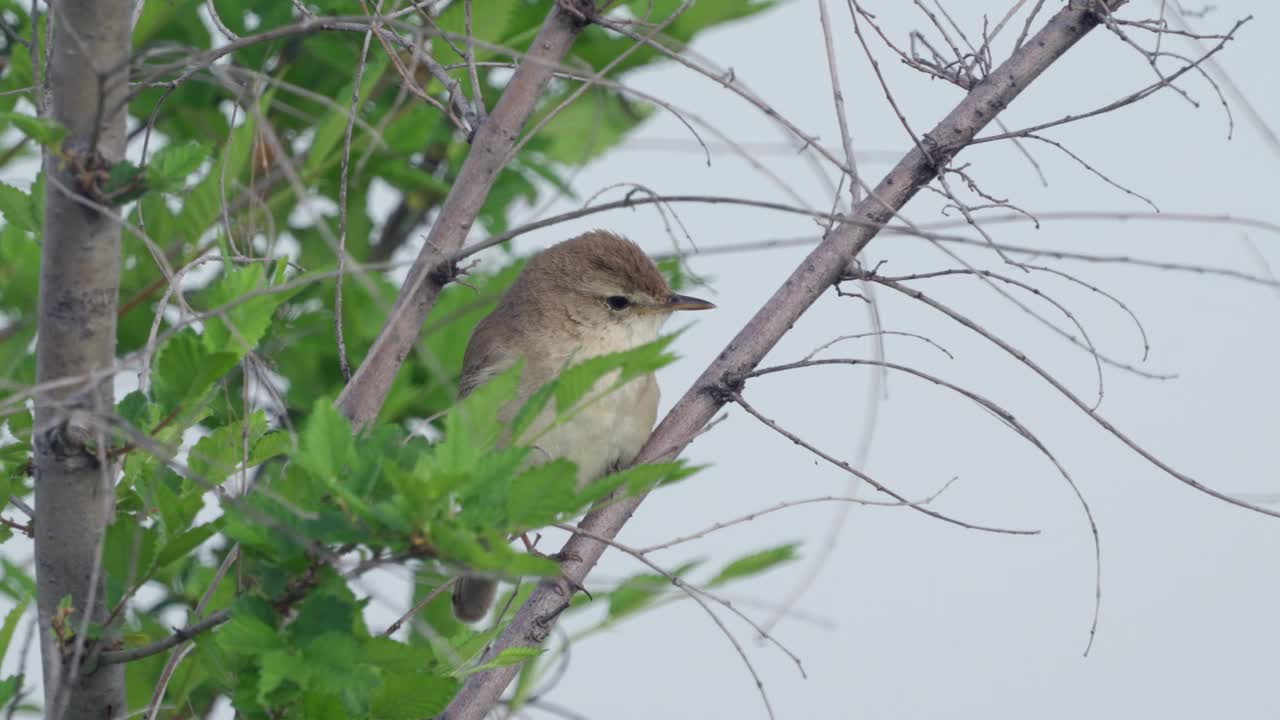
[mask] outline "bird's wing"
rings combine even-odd
[[[477,387],[496,375],[511,367],[517,359],[513,353],[506,352],[494,341],[496,336],[495,325],[487,317],[476,326],[465,350],[461,377],[459,383],[460,396],[464,397]]]

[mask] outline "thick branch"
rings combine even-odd
[[[1112,12],[1126,0],[1070,0],[1067,7],[1054,16],[1038,34],[981,82],[911,152],[906,155],[855,210],[853,218],[839,225],[811,252],[701,376],[654,431],[637,462],[651,462],[678,454],[732,395],[728,391],[750,372],[793,324],[837,280],[853,258],[917,192],[934,179],[939,169],[1045,70],[1100,23],[1095,9],[1103,5]],[[580,524],[585,534],[574,535],[562,549],[564,577],[541,582],[488,653],[490,658],[510,646],[541,646],[559,614],[568,606],[571,594],[569,582],[581,584],[608,545],[590,536],[613,539],[643,500],[643,495],[616,500],[589,514]],[[494,705],[520,668],[511,665],[470,675],[464,687],[442,716],[448,720],[481,720]]]
[[[417,339],[424,320],[438,294],[452,274],[451,258],[461,247],[496,178],[559,63],[582,27],[580,21],[556,2],[492,112],[475,135],[471,148],[381,331],[364,360],[337,400],[338,407],[357,429],[375,419],[398,370]]]
[[[80,419],[108,411],[114,404],[111,382],[56,383],[59,379],[97,377],[114,362],[121,238],[119,224],[72,193],[89,195],[106,169],[125,155],[125,108],[132,0],[64,0],[50,6],[55,27],[49,75],[52,96],[51,117],[69,129],[61,154],[46,152],[47,187],[41,261],[37,355],[37,386],[45,388],[35,400],[35,560],[46,717],[68,720],[115,718],[125,713],[123,668],[118,666],[87,675],[82,672],[89,622],[103,623],[106,617],[100,557],[103,532],[113,512],[113,468],[101,449],[107,445],[99,430]],[[49,630],[63,598],[69,596],[73,612],[65,621],[77,639],[60,644]]]

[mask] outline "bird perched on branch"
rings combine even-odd
[[[491,313],[476,326],[465,351],[460,389],[463,395],[521,360],[524,365],[515,398],[502,409],[506,422],[538,388],[555,379],[566,366],[597,356],[628,350],[656,340],[664,321],[675,311],[712,309],[711,302],[674,293],[652,260],[636,244],[616,234],[597,230],[554,245],[531,259]],[[579,488],[607,474],[612,468],[632,462],[648,437],[656,418],[660,390],[652,373],[636,378],[591,403],[565,421],[538,436],[532,462],[563,458],[577,464]],[[452,592],[454,616],[469,623],[484,617],[496,594],[496,581],[480,576],[462,576]],[[595,388],[602,390],[614,384],[616,373],[600,379]],[[550,418],[539,418],[534,427],[550,424]]]

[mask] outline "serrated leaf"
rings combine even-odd
[[[313,591],[298,607],[297,616],[289,626],[288,631],[292,642],[301,644],[331,633],[351,633],[354,622],[359,619],[359,607],[348,587],[332,575],[325,587]]]
[[[653,372],[670,362],[674,357],[664,351],[677,336],[673,334],[662,337],[657,340],[626,351],[593,357],[571,366],[560,373],[555,382],[556,411],[563,413],[578,404],[593,388],[600,392],[618,387],[642,375]],[[616,371],[617,377],[611,380],[606,377]]]
[[[221,194],[225,183],[235,183],[248,165],[256,129],[255,114],[249,113],[242,124],[234,129],[225,146],[219,150],[214,166],[206,177],[184,194],[184,201],[175,223],[176,227],[198,234],[206,228],[217,218],[222,207]],[[270,106],[277,88],[271,84],[259,100],[259,111],[265,114]]]
[[[179,534],[164,544],[161,548],[156,557],[153,570],[160,570],[177,560],[186,556],[193,550],[220,530],[223,523],[219,520],[197,526]]]
[[[534,391],[517,412],[509,425],[510,436],[514,438],[523,438],[525,432],[540,416],[555,392],[557,383],[553,382],[544,385]]]
[[[253,444],[249,457],[249,466],[252,467],[261,464],[267,460],[287,453],[291,447],[291,441],[289,433],[282,431],[273,431],[265,434]]]
[[[278,649],[267,652],[261,656],[258,678],[258,702],[266,704],[267,696],[278,688],[287,680],[291,681],[300,686],[305,686],[308,673],[308,666],[299,654],[285,650]]]
[[[298,449],[293,453],[294,461],[314,474],[323,478],[332,478],[343,472],[356,456],[354,439],[349,423],[327,398],[321,398],[314,403],[306,426],[300,436]]]
[[[138,390],[134,390],[129,393],[117,403],[116,412],[119,417],[130,425],[136,428],[148,428],[153,424],[152,407],[144,393]]]
[[[490,451],[499,438],[503,428],[499,418],[499,413],[503,406],[514,397],[519,378],[520,367],[516,366],[494,376],[473,390],[450,409],[445,419],[445,437],[436,447],[437,471],[447,474],[467,474],[472,470],[480,457]]]
[[[330,109],[321,122],[317,123],[316,133],[306,154],[306,158],[302,170],[304,176],[317,172],[327,163],[333,160],[344,136],[349,117],[350,105],[344,102]],[[359,94],[360,98],[368,98],[378,83],[383,81],[383,75],[389,62],[385,53],[369,58],[363,75]],[[339,91],[337,97],[351,98],[353,84],[349,83]]]
[[[670,587],[670,582],[664,577],[654,574],[644,574],[628,578],[609,594],[608,620],[616,620],[635,612],[649,605]]]
[[[235,366],[240,359],[234,353],[210,351],[196,333],[185,329],[165,342],[157,354],[155,371],[153,375],[153,397],[162,408],[172,409],[186,401],[191,402],[202,398],[207,390]]]
[[[579,491],[578,504],[582,506],[593,503],[609,495],[618,489],[625,487],[629,494],[651,490],[659,486],[679,481],[688,478],[700,470],[702,466],[688,466],[684,461],[678,460],[670,463],[658,463],[637,465],[615,472],[589,484]]]
[[[35,594],[36,590],[36,584],[26,570],[4,557],[0,557],[0,565],[3,569],[3,578],[0,582],[0,590],[12,600],[18,602]]]
[[[711,587],[721,585],[730,581],[743,578],[761,573],[796,558],[797,543],[790,543],[780,546],[756,552],[735,560],[724,567],[706,586]]]
[[[2,627],[0,627],[0,658],[3,658],[6,654],[18,623],[30,603],[30,597],[24,599],[12,608],[6,616]]]
[[[423,673],[435,662],[434,654],[429,646],[411,645],[394,640],[388,637],[375,636],[368,639],[363,646],[365,661],[380,668],[390,674]]]
[[[218,428],[198,441],[190,451],[188,464],[191,471],[204,480],[206,484],[218,484],[243,463],[246,468],[254,466],[251,457],[246,462],[245,447],[252,449],[266,431],[265,411],[258,410],[251,415],[247,424],[243,422],[235,422]]]
[[[577,473],[574,464],[564,459],[557,459],[526,471],[513,479],[506,499],[508,520],[515,528],[532,528],[544,526],[577,509],[576,494]]]
[[[42,222],[34,216],[30,194],[5,183],[0,183],[0,211],[8,223],[26,232],[38,232]]]
[[[206,348],[212,352],[232,353],[239,359],[256,346],[272,322],[275,309],[302,289],[297,287],[284,291],[274,291],[269,288],[283,281],[286,264],[282,262],[276,264],[272,282],[268,284],[264,275],[264,265],[260,263],[229,269],[208,290],[209,309],[227,308],[207,322],[202,338]]]
[[[275,630],[257,617],[249,615],[238,615],[214,631],[215,637],[222,648],[229,653],[238,655],[262,653],[282,649],[283,643]]]
[[[491,669],[519,664],[527,661],[540,655],[545,652],[545,648],[535,647],[509,647],[504,649],[492,659],[482,664],[467,670],[462,674],[464,676]]]
[[[121,160],[111,164],[106,182],[101,186],[101,193],[113,204],[118,206],[128,202],[140,196],[145,190],[142,178],[143,173],[141,168],[127,160]]]
[[[383,674],[382,684],[374,693],[372,705],[372,720],[416,720],[433,717],[445,709],[460,687],[459,681],[454,678],[411,672]]]
[[[42,145],[49,146],[57,145],[67,135],[67,129],[59,123],[47,118],[42,118],[15,112],[2,112],[0,116],[0,121],[9,123],[24,135]]]
[[[202,163],[210,158],[211,150],[208,145],[192,141],[180,145],[172,144],[161,149],[150,160],[146,169],[146,180],[149,188],[167,192],[179,190],[184,186],[187,176],[198,170]]]

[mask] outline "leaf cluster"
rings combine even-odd
[[[511,538],[574,517],[616,491],[637,492],[686,478],[694,469],[677,462],[632,468],[579,490],[571,463],[530,463],[529,439],[512,443],[539,418],[565,419],[593,395],[665,365],[669,340],[571,367],[514,413],[511,407],[518,366],[459,401],[457,383],[467,337],[520,270],[523,260],[510,249],[443,291],[375,424],[356,436],[331,404],[345,383],[333,326],[341,322],[347,359],[357,366],[376,336],[396,295],[399,275],[377,264],[403,258],[444,200],[470,148],[468,134],[405,86],[449,103],[444,86],[390,46],[373,41],[363,57],[361,32],[314,32],[248,43],[212,66],[200,58],[228,40],[205,16],[205,0],[143,0],[134,23],[128,159],[102,167],[63,148],[65,129],[35,114],[31,57],[43,58],[46,16],[15,0],[0,0],[0,166],[29,181],[0,185],[0,498],[29,496],[35,342],[45,196],[50,184],[39,166],[42,152],[89,178],[79,189],[117,213],[123,230],[116,353],[136,385],[115,406],[108,454],[118,468],[115,515],[102,549],[109,622],[91,634],[136,649],[170,636],[174,619],[229,610],[230,621],[193,639],[164,696],[175,717],[204,716],[219,698],[230,698],[241,717],[386,718],[429,717],[446,704],[499,628],[478,630],[453,621],[444,593],[413,619],[403,638],[382,637],[352,585],[370,568],[408,564],[417,576],[419,598],[463,568],[515,581],[557,572],[551,560],[511,549]],[[636,131],[654,110],[616,85],[596,86],[545,125],[499,176],[478,217],[482,233],[506,231],[519,210],[572,192],[571,174]],[[491,109],[505,84],[513,54],[528,46],[548,10],[545,0],[506,0],[476,6],[472,25],[482,103]],[[404,14],[392,27],[406,38],[430,36],[429,53],[465,87],[463,2],[434,2],[431,18]],[[227,31],[244,40],[298,22],[294,3],[216,0],[211,4]],[[703,31],[760,11],[769,1],[719,0],[697,3],[667,28],[664,41],[677,48]],[[0,626],[0,655],[9,647],[35,589],[27,570],[0,556],[0,591],[15,605]],[[616,34],[588,26],[565,62],[587,74],[605,67],[633,44]],[[170,653],[130,661],[126,671],[129,712],[147,707]],[[599,595],[617,620],[650,605],[649,581],[634,579]],[[616,83],[664,59],[655,49],[643,46],[606,73]],[[578,80],[554,79],[535,112],[535,123],[577,90]],[[306,6],[319,16],[363,16],[366,7],[355,0],[311,0]],[[659,21],[681,5],[673,0],[628,0],[631,15]],[[0,707],[21,697],[21,674],[0,680]],[[335,300],[340,236],[346,257],[340,318]],[[490,663],[526,663],[537,654],[515,652]],[[7,552],[19,542],[10,524],[0,524]],[[675,264],[664,266],[676,286],[686,281]],[[339,208],[343,172],[347,179],[346,206]],[[358,89],[352,70],[364,63]]]

